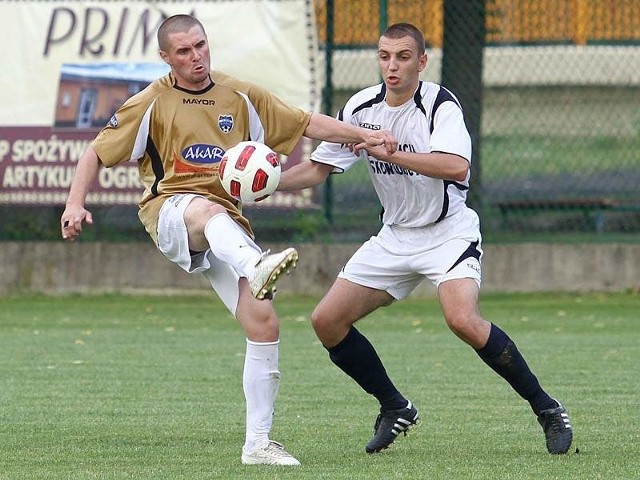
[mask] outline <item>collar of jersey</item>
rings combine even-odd
[[[210,89],[214,87],[215,84],[209,75],[209,78],[211,82],[209,85],[202,89],[196,91],[183,88],[177,85],[174,80],[173,88],[190,94],[197,95],[203,94],[210,90]]]

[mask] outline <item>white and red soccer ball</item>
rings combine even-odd
[[[281,173],[281,166],[278,154],[262,143],[253,141],[243,141],[226,151],[219,165],[219,176],[223,187],[227,193],[241,202],[247,204],[256,203],[266,198],[274,192],[279,182]]]

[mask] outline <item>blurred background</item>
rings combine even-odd
[[[380,81],[376,61],[376,46],[380,32],[394,22],[411,22],[424,30],[429,63],[422,79],[443,84],[457,95],[463,107],[474,148],[470,205],[480,213],[485,242],[551,241],[572,242],[638,242],[640,234],[640,2],[634,0],[315,0],[313,4],[317,23],[319,79],[322,91],[321,111],[334,116],[353,92]],[[360,242],[378,231],[379,206],[363,163],[341,175],[332,176],[330,182],[314,191],[311,206],[303,208],[245,207],[245,212],[252,221],[259,241],[330,242]],[[58,240],[61,206],[4,206],[0,206],[0,240]],[[82,241],[150,241],[137,218],[136,205],[93,207],[95,226],[84,230]]]

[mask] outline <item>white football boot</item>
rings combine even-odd
[[[249,280],[252,292],[255,298],[260,300],[270,296],[275,289],[275,284],[283,273],[289,273],[290,269],[296,266],[298,258],[298,252],[293,248],[287,248],[281,252],[273,254],[268,250],[264,252],[255,267],[253,275]]]
[[[295,466],[300,465],[300,462],[291,455],[284,449],[283,445],[277,442],[270,440],[267,446],[250,453],[242,453],[241,460],[244,465],[274,465]]]

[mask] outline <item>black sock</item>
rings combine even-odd
[[[406,407],[408,402],[400,393],[393,384],[372,344],[358,331],[352,326],[346,337],[334,347],[327,348],[331,361],[355,381],[368,393],[372,395],[379,401],[382,411],[393,410]]]
[[[489,339],[484,347],[475,351],[486,364],[507,381],[520,396],[529,402],[533,411],[537,416],[543,409],[555,408],[558,404],[541,387],[536,377],[530,369],[515,345],[505,332],[492,323]]]

